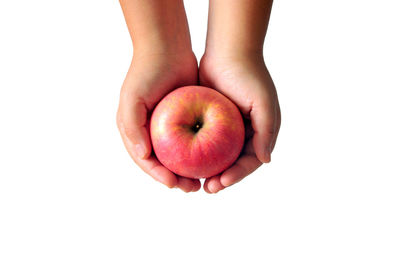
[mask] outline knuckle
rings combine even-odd
[[[136,134],[137,135],[135,131],[136,130],[129,129],[125,129],[124,132],[128,139],[133,140],[137,139],[136,138]]]
[[[270,135],[275,135],[276,133],[276,129],[272,127],[271,127],[267,129],[267,134]]]

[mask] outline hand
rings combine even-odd
[[[238,182],[258,168],[263,163],[268,163],[271,159],[271,153],[274,148],[279,130],[281,118],[279,104],[275,87],[264,62],[262,54],[223,56],[210,55],[206,53],[201,60],[199,72],[200,85],[210,87],[219,91],[232,100],[238,106],[245,118],[246,134],[245,146],[237,161],[228,169],[216,176],[206,179],[204,186],[204,190],[209,193],[215,193]]]
[[[141,169],[158,181],[171,188],[178,187],[186,192],[195,191],[199,190],[201,186],[200,181],[177,176],[162,165],[157,159],[152,151],[152,149],[148,127],[151,114],[157,103],[168,93],[174,89],[180,87],[187,85],[193,85],[197,84],[198,76],[198,70],[196,58],[192,52],[187,53],[169,54],[161,54],[159,53],[134,55],[131,65],[127,74],[121,90],[119,106],[117,114],[117,124],[125,146],[131,157]]]

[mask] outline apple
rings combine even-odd
[[[176,174],[185,177],[198,179],[212,177],[222,172],[234,163],[238,157],[243,147],[245,134],[243,118],[236,105],[225,96],[213,89],[200,86],[187,86],[176,89],[164,97],[158,104],[152,114],[150,124],[150,134],[154,152],[159,161],[167,168]]]

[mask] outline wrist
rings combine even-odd
[[[262,57],[263,53],[264,39],[261,35],[251,34],[245,31],[240,31],[229,26],[222,25],[222,26],[217,27],[209,30],[206,43],[206,53],[216,56],[232,57],[239,56]]]
[[[134,51],[137,53],[154,53],[158,54],[179,53],[191,51],[191,43],[189,30],[183,0],[120,0],[124,13],[133,44]]]
[[[215,46],[207,45],[205,51],[204,56],[209,56],[215,58],[229,58],[236,59],[234,58],[241,59],[239,58],[255,59],[259,59],[263,58],[263,49],[258,49],[246,47],[233,47],[229,45],[223,45]]]
[[[220,61],[244,61],[263,62],[264,60],[263,53],[263,49],[250,49],[235,47],[226,47],[220,46],[216,47],[207,45],[204,53],[202,58],[207,58]]]
[[[197,62],[194,52],[190,49],[183,49],[179,50],[174,48],[175,49],[169,49],[166,47],[155,47],[152,49],[134,49],[133,56],[132,60],[139,62],[147,61],[148,62],[168,64],[172,64],[177,62],[181,62],[183,64],[188,61],[193,60]]]
[[[187,55],[193,53],[191,44],[192,43],[177,39],[173,40],[166,38],[162,36],[154,36],[154,35],[149,38],[144,38],[137,42],[134,42],[133,46],[134,50],[134,55],[136,56],[159,55],[171,56],[178,55]]]
[[[253,57],[262,57],[264,41],[269,19],[269,15],[272,3],[272,0],[237,0],[233,1],[227,0],[210,0],[210,11],[207,35],[206,49],[208,53],[214,56],[224,56],[247,55]]]

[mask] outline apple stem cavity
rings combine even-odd
[[[200,120],[197,120],[193,127],[190,129],[195,133],[196,133],[201,129],[203,124],[202,123]]]

